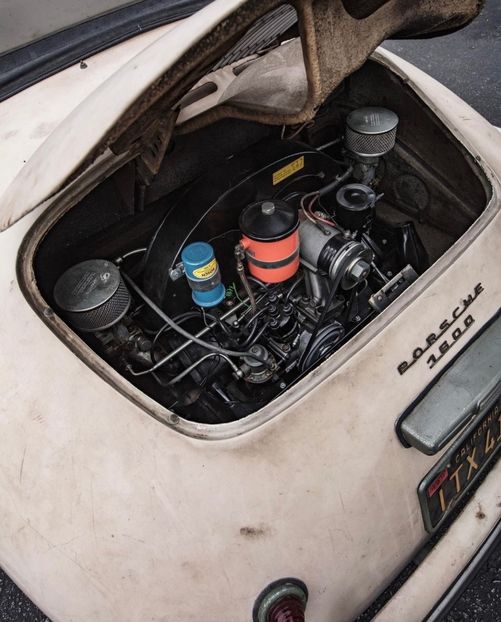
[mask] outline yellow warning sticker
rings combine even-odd
[[[304,168],[304,156],[302,156],[283,167],[273,173],[272,180],[273,185],[277,185],[285,179]]]
[[[206,279],[212,277],[215,273],[217,269],[217,263],[215,258],[204,266],[193,270],[193,275],[200,279]]]

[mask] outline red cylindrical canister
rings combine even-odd
[[[299,221],[297,209],[282,200],[268,200],[251,204],[244,209],[239,220],[239,225],[243,235],[241,244],[245,248],[249,271],[256,278],[266,283],[277,283],[285,281],[293,276],[299,268],[299,236],[298,231]]]

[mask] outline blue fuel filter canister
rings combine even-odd
[[[217,305],[225,299],[225,288],[221,281],[220,270],[211,245],[205,242],[195,242],[186,246],[181,253],[181,258],[186,276],[192,292],[193,301],[198,305],[202,307],[212,307]]]

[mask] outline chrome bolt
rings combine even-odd
[[[369,271],[369,266],[364,260],[358,260],[355,264],[351,269],[349,273],[350,278],[354,281],[358,282],[364,279],[367,275]]]

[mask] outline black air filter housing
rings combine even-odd
[[[240,215],[239,222],[240,229],[244,235],[253,240],[258,241],[269,242],[282,240],[292,234],[299,226],[298,210],[284,201],[275,199],[273,200],[259,201],[247,206]]]
[[[352,183],[341,187],[336,194],[336,222],[349,231],[357,231],[365,229],[370,225],[373,217],[373,212],[376,200],[376,194],[371,188],[365,185],[356,183]]]

